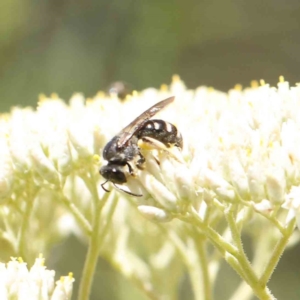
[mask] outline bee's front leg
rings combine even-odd
[[[143,170],[144,168],[144,164],[146,160],[145,159],[143,155],[139,152],[139,157],[141,157],[137,160],[136,165],[138,169]]]
[[[135,174],[131,165],[127,162],[126,164],[128,167],[130,175],[135,176]]]

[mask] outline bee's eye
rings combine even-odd
[[[111,180],[115,183],[120,183],[118,184],[125,183],[127,181],[125,175],[125,173],[121,170],[120,170],[117,168],[113,168],[112,171],[113,176],[112,174],[113,180]]]
[[[100,173],[103,177],[112,182],[117,184],[121,184],[127,182],[125,174],[121,167],[117,165],[105,165],[107,166],[103,166],[100,170]]]

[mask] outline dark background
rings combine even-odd
[[[100,90],[105,90],[111,82],[118,80],[129,82],[137,91],[151,86],[158,87],[163,83],[169,83],[173,74],[179,74],[190,89],[202,84],[226,91],[238,83],[247,86],[252,79],[263,79],[273,85],[277,83],[279,75],[283,75],[292,84],[300,81],[300,0],[283,1],[275,0],[258,1],[234,0],[137,1],[133,0],[78,0],[74,1],[58,0],[1,0],[0,9],[0,112],[7,111],[13,105],[36,105],[39,92],[49,94],[56,91],[62,98],[67,99],[75,92],[82,92],[89,97],[95,95]],[[300,299],[300,284],[299,247],[287,251],[275,272],[270,285],[278,299]],[[100,260],[92,299],[130,299],[143,299],[136,289],[111,269],[107,262]],[[78,286],[86,249],[74,238],[70,238],[65,244],[57,246],[49,262],[50,266],[56,269],[58,276],[73,271]],[[227,267],[224,267],[218,280],[218,290],[216,299],[227,299],[238,282],[236,274]],[[180,287],[182,299],[190,298],[189,283],[185,283]]]
[[[55,92],[67,100],[75,92],[81,92],[90,97],[100,90],[105,90],[110,83],[117,80],[125,80],[139,90],[151,86],[158,87],[163,83],[169,83],[173,74],[179,74],[190,89],[203,84],[226,91],[238,83],[247,86],[252,79],[263,79],[275,86],[280,74],[293,84],[300,80],[300,0],[281,1],[277,0],[252,1],[240,0],[207,0],[203,1],[191,0],[164,1],[158,0],[147,1],[127,0],[79,0],[75,1],[59,0],[45,1],[23,0],[0,0],[0,111],[7,110],[13,105],[35,105],[39,92],[48,94]]]

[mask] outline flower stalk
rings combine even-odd
[[[90,296],[93,280],[98,261],[100,248],[104,239],[105,235],[101,234],[101,230],[100,226],[101,222],[101,212],[108,199],[111,196],[106,192],[101,200],[99,197],[96,184],[97,182],[94,175],[94,173],[91,169],[90,176],[84,178],[84,182],[88,183],[88,187],[91,193],[93,205],[92,226],[92,230],[91,234],[89,238],[88,249],[80,284],[78,300],[89,300]],[[102,232],[107,232],[103,230]]]

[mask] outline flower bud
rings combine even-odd
[[[41,146],[36,142],[36,143],[31,144],[30,150],[29,151],[32,165],[34,169],[42,178],[50,183],[55,184],[55,185],[59,184],[59,178],[58,173],[55,168],[53,162],[51,162],[49,158],[46,156],[42,150]]]
[[[168,210],[173,211],[177,211],[177,199],[175,195],[166,188],[164,184],[159,181],[154,177],[146,171],[142,171],[140,176],[139,179],[146,189],[158,203]]]
[[[160,208],[155,207],[151,206],[141,205],[137,207],[139,208],[138,209],[143,216],[152,221],[157,222],[167,222],[171,220],[172,218],[171,214],[167,212],[167,211]]]

